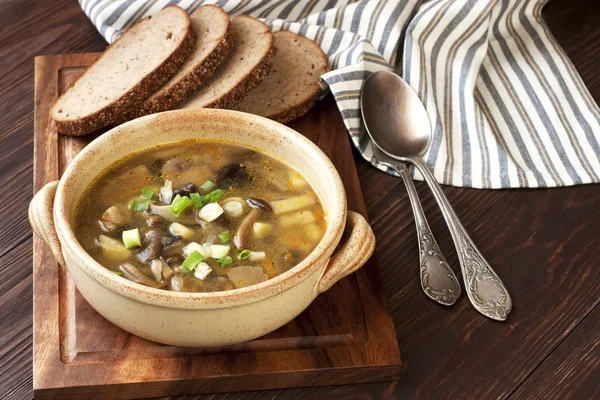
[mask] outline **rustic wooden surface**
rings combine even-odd
[[[342,280],[316,299],[300,316],[274,332],[249,342],[220,348],[187,349],[153,343],[125,332],[101,317],[80,295],[65,268],[58,264],[43,241],[35,235],[33,240],[34,392],[35,398],[88,398],[91,393],[99,393],[112,398],[153,397],[178,394],[208,393],[382,381],[396,379],[401,373],[400,355],[393,322],[387,306],[378,266],[374,257],[356,273]],[[71,137],[57,134],[56,127],[49,119],[49,107],[101,53],[73,54],[35,57],[34,190],[38,190],[45,184],[58,178],[81,149],[98,135]],[[292,127],[316,143],[334,163],[343,180],[350,209],[366,215],[366,210],[347,135],[334,101],[329,97],[306,115],[291,123]]]
[[[428,398],[527,398],[586,399],[600,397],[600,367],[598,359],[600,336],[600,262],[600,185],[547,190],[491,191],[444,188],[464,224],[511,291],[516,306],[507,323],[488,321],[475,312],[464,297],[453,309],[443,309],[427,300],[418,287],[416,239],[406,194],[400,181],[376,171],[357,157],[357,165],[369,216],[378,239],[377,255],[385,282],[385,291],[393,316],[405,368],[403,376],[398,382],[265,391],[198,397],[235,399]],[[106,45],[74,0],[57,0],[50,6],[42,0],[0,0],[0,180],[3,184],[0,207],[0,398],[27,398],[32,396],[32,234],[26,220],[26,206],[32,192],[33,112],[33,57],[42,54],[100,51]],[[553,0],[544,9],[544,16],[550,28],[573,62],[596,101],[600,101],[600,45],[600,3],[596,0]],[[450,237],[429,193],[421,183],[416,183],[432,228],[451,265],[457,265]]]

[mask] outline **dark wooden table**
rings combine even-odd
[[[451,309],[442,308],[429,301],[420,291],[417,270],[417,244],[408,200],[401,181],[377,171],[355,156],[370,219],[378,239],[377,253],[405,367],[403,378],[399,382],[204,396],[208,398],[246,399],[250,398],[311,399],[352,398],[432,398],[591,399],[600,397],[600,185],[544,190],[476,190],[445,187],[445,191],[468,230],[509,288],[516,306],[507,323],[493,322],[476,313],[465,296]],[[32,398],[32,232],[27,221],[27,206],[32,194],[33,110],[33,56],[44,54],[102,51],[106,44],[74,0],[0,0],[0,224],[0,398]],[[545,8],[544,16],[550,28],[573,62],[596,100],[600,101],[600,3],[596,0],[554,0]],[[422,183],[416,183],[432,228],[451,265],[458,266],[450,236],[431,196]]]

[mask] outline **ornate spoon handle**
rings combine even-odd
[[[441,209],[448,226],[457,250],[458,257],[462,271],[467,294],[472,304],[479,312],[488,317],[497,320],[505,320],[512,308],[512,300],[504,284],[492,268],[483,257],[468,234],[445,196],[433,174],[421,158],[410,159],[419,169],[432,191]]]
[[[423,210],[415,187],[411,177],[405,165],[400,163],[393,166],[401,176],[405,184],[411,204],[415,220],[419,245],[420,265],[420,277],[422,289],[429,298],[443,305],[453,305],[462,293],[457,279],[438,246],[430,229]]]
[[[396,171],[404,181],[412,208],[415,220],[419,245],[420,267],[420,279],[422,288],[425,294],[432,300],[447,306],[453,305],[460,296],[461,289],[457,279],[438,246],[428,224],[412,179],[404,163],[400,163],[387,155],[374,146],[374,153],[379,162]]]

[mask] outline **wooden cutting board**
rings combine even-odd
[[[130,334],[113,325],[94,311],[80,295],[66,270],[56,262],[50,250],[38,237],[34,236],[33,248],[34,278],[34,364],[33,383],[36,398],[131,398],[345,384],[397,379],[401,370],[400,354],[393,324],[387,305],[377,264],[373,257],[359,272],[342,280],[320,296],[296,319],[273,333],[246,343],[221,348],[195,349],[167,346],[148,341]],[[59,135],[53,123],[49,119],[49,110],[55,99],[100,55],[95,53],[36,57],[35,63],[34,190],[39,190],[45,183],[59,179],[66,167],[79,151],[96,136],[70,137]],[[307,115],[289,125],[317,144],[331,159],[340,173],[347,192],[348,208],[367,216],[347,134],[334,102],[329,96]]]

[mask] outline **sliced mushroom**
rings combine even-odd
[[[123,277],[134,282],[142,284],[148,286],[154,287],[157,285],[152,280],[136,268],[136,267],[129,263],[124,263],[119,266],[119,270],[123,273]]]
[[[194,183],[188,182],[182,188],[174,190],[173,193],[173,197],[174,197],[179,194],[181,197],[185,196],[189,197],[191,193],[199,193],[198,189]]]
[[[172,158],[165,162],[162,166],[162,174],[177,174],[189,168],[190,164],[183,158],[178,157],[176,158]]]
[[[151,260],[151,271],[155,280],[162,283],[164,287],[166,285],[166,281],[170,279],[174,275],[173,271],[162,257]]]
[[[161,259],[155,258],[151,260],[151,271],[155,280],[159,283],[162,279],[162,274],[163,268]]]
[[[183,291],[184,283],[184,279],[180,276],[174,276],[170,279],[170,283],[169,288],[170,290],[179,292]]]
[[[248,214],[244,218],[238,229],[234,238],[234,243],[238,249],[244,248],[246,246],[246,242],[247,236],[253,225],[263,212],[261,208],[252,208]]]
[[[156,159],[150,164],[150,171],[157,175],[161,173],[162,168],[164,161],[160,158]]]
[[[255,208],[260,208],[266,211],[272,212],[272,208],[270,204],[266,201],[261,199],[255,198],[248,198],[246,202],[250,207]]]
[[[217,174],[217,184],[219,188],[228,188],[232,186],[242,186],[250,182],[252,179],[248,173],[246,167],[239,163],[232,163],[224,166],[220,168]]]
[[[100,221],[101,224],[104,229],[109,232],[114,231],[123,226],[128,222],[124,214],[115,206],[110,206],[102,215]]]
[[[183,189],[190,193],[199,193],[199,190],[197,186],[193,183],[191,182],[187,182],[183,187]]]
[[[174,274],[173,270],[171,268],[163,258],[161,256],[160,261],[161,259],[162,271],[162,275],[164,279],[170,279]]]
[[[170,267],[174,268],[174,266],[175,266],[182,263],[184,259],[183,255],[180,253],[175,253],[167,258],[166,261],[166,262],[169,266]]]
[[[266,281],[269,279],[268,275],[264,273],[262,267],[242,266],[231,268],[231,270],[226,274],[236,288],[240,288],[250,286],[262,282]]]
[[[198,222],[194,214],[183,213],[178,217],[177,217],[171,213],[169,205],[161,206],[153,204],[150,204],[149,210],[150,214],[157,215],[167,221],[172,222],[178,222],[182,224],[189,225],[197,225]]]
[[[261,199],[253,198],[247,199],[247,203],[251,208],[251,210],[244,218],[238,229],[234,238],[234,243],[236,247],[240,249],[246,247],[246,242],[247,236],[253,225],[256,221],[261,215],[263,211],[271,211],[270,205],[265,201]]]
[[[167,247],[176,244],[182,240],[181,237],[168,235],[169,236],[162,236],[161,241],[163,247]]]
[[[157,228],[152,228],[147,230],[144,234],[144,238],[142,244],[142,250],[137,254],[138,258],[141,262],[146,263],[158,256],[161,250],[162,246],[161,238],[163,234],[163,231]]]
[[[146,220],[146,222],[149,227],[156,228],[164,228],[166,223],[160,216],[155,214],[151,214],[145,211],[142,215]]]
[[[183,249],[185,246],[185,242],[182,240],[178,240],[173,242],[169,245],[163,248],[161,253],[167,260],[171,257],[177,255],[182,255],[183,253]],[[179,260],[183,262],[183,259]],[[169,264],[171,264],[170,261]]]

